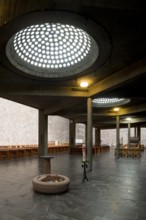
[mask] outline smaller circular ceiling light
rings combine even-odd
[[[22,71],[32,75],[49,78],[60,78],[75,75],[87,69],[92,66],[98,57],[99,50],[96,42],[87,32],[82,29],[72,25],[59,23],[43,23],[29,26],[21,30],[11,37],[7,44],[6,49],[6,54],[10,62],[17,68]]]
[[[131,121],[133,119],[130,117],[128,117],[124,120]]]
[[[121,108],[115,107],[113,110],[116,112],[118,112],[120,109]]]
[[[87,83],[89,82],[83,81],[80,83],[80,86],[84,88],[88,87],[89,84]]]
[[[93,99],[93,107],[109,107],[120,106],[126,104],[130,102],[130,99],[120,98],[96,98],[98,99]]]

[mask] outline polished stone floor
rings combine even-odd
[[[140,159],[125,158],[115,159],[113,151],[93,156],[93,171],[88,173],[87,174],[89,181],[82,183],[83,169],[81,166],[81,156],[77,155],[69,155],[66,153],[54,154],[55,158],[52,161],[52,173],[60,174],[69,176],[71,180],[69,191],[58,195],[51,195],[34,192],[32,185],[32,178],[43,173],[43,159],[31,158],[12,161],[0,162],[0,220],[146,220],[146,153],[145,151]]]

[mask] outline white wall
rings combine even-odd
[[[0,98],[0,145],[30,144],[37,144],[38,142],[38,112],[36,109],[32,108],[10,101]]]
[[[57,116],[48,116],[48,141],[58,141],[62,143],[67,142],[69,142],[69,121],[68,119]]]

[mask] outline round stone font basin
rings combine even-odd
[[[39,191],[37,192],[50,193],[59,193],[67,191],[69,187],[70,181],[70,179],[66,176],[62,175],[50,174],[44,174],[33,178],[32,182],[34,190]]]

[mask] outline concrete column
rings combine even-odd
[[[128,123],[128,149],[130,146],[130,131],[131,127],[130,123]]]
[[[87,146],[87,124],[85,124],[85,146]]]
[[[117,114],[116,119],[116,158],[119,158],[119,154],[120,140],[120,118]]]
[[[134,137],[137,137],[137,127],[134,127]]]
[[[41,110],[39,110],[39,130],[38,128],[39,136],[39,150],[38,148],[39,156],[49,155],[48,154],[48,116],[44,114],[45,113]]]
[[[92,99],[89,97],[87,100],[87,160],[89,161],[88,166],[88,171],[92,171]]]
[[[139,125],[137,128],[137,137],[139,137],[139,140],[141,144],[141,127]]]
[[[100,128],[95,128],[95,146],[99,147],[101,143],[101,135]]]
[[[76,126],[75,122],[72,120],[70,120],[70,122],[69,126],[70,124],[69,129],[69,143],[70,149],[74,147],[75,147],[75,140]]]

